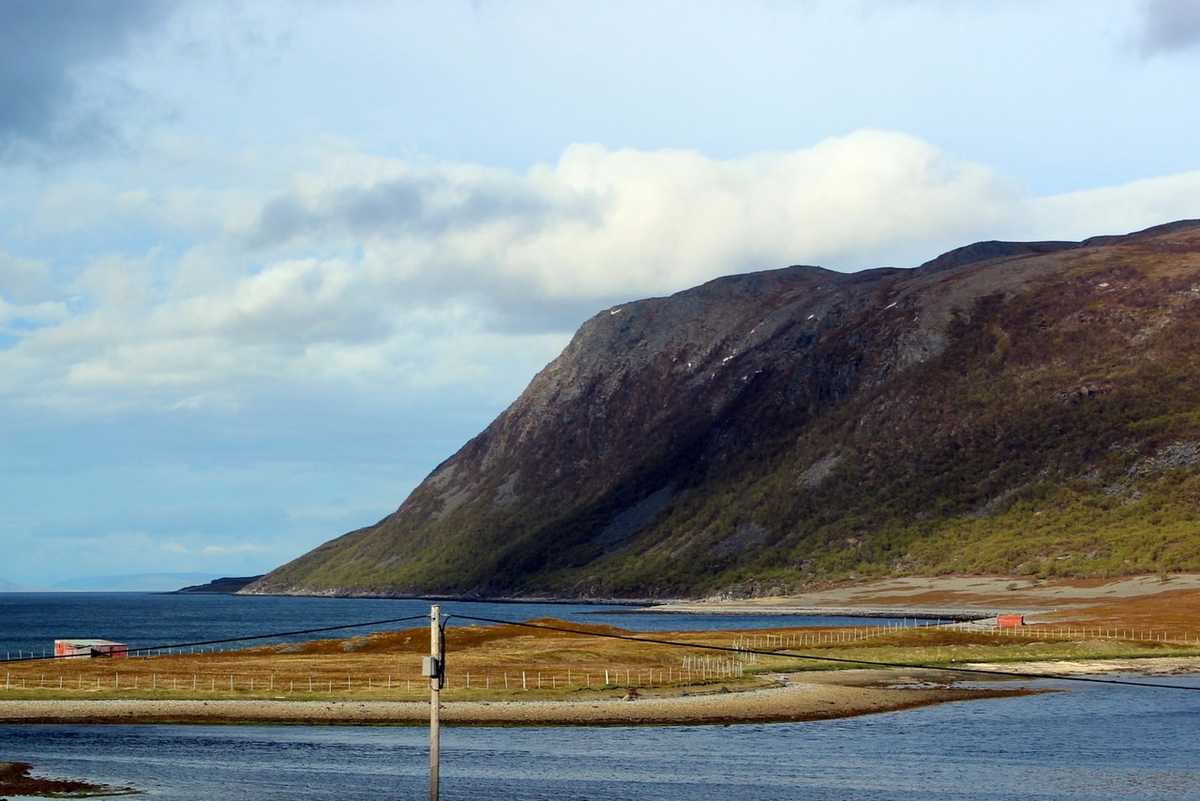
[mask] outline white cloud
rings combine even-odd
[[[253,543],[213,544],[198,543],[194,546],[174,541],[168,541],[159,544],[159,548],[170,553],[188,556],[219,557],[225,557],[233,555],[254,554],[267,553],[269,549],[261,545]]]
[[[1197,173],[1045,198],[1028,197],[1016,182],[905,134],[867,129],[792,151],[772,151],[722,161],[690,150],[639,151],[581,144],[568,147],[557,161],[520,173],[465,163],[418,163],[358,153],[335,141],[305,148],[305,169],[274,185],[260,176],[237,182],[222,169],[214,185],[162,188],[150,181],[133,188],[94,183],[48,188],[38,214],[60,205],[68,225],[102,235],[105,225],[77,213],[80,199],[113,196],[133,198],[120,212],[173,242],[125,243],[122,250],[94,257],[56,290],[50,276],[62,266],[8,256],[11,275],[0,286],[41,300],[34,304],[0,303],[0,323],[24,320],[19,339],[0,352],[0,393],[63,405],[187,409],[237,403],[237,398],[271,386],[305,392],[336,387],[391,393],[434,387],[500,384],[515,395],[520,379],[502,367],[506,359],[528,367],[527,376],[552,357],[582,320],[610,304],[677,291],[725,274],[810,262],[840,270],[917,264],[955,246],[990,238],[1065,238],[1126,231],[1186,216],[1200,216]]]
[[[1084,238],[1092,235],[1125,233],[1180,219],[1200,219],[1200,170],[1176,175],[1138,181],[1120,186],[1098,188],[1029,201],[1030,221],[1026,229],[1031,238]]]
[[[47,300],[52,296],[52,285],[50,266],[43,261],[19,257],[0,251],[0,299],[22,304],[34,303]]]
[[[721,162],[691,151],[611,152],[592,145],[569,148],[549,178],[605,199],[599,224],[567,223],[539,237],[516,241],[511,266],[535,274],[548,295],[555,297],[588,294],[598,298],[672,291],[724,274],[804,262],[846,270],[880,265],[891,253],[947,237],[983,231],[1012,212],[1017,189],[984,167],[953,161],[928,144],[902,134],[866,130],[797,151],[765,153]]]
[[[370,280],[399,300],[486,296],[502,316],[556,303],[591,304],[677,290],[725,273],[781,266],[798,260],[819,261],[844,270],[872,266],[899,245],[984,230],[1012,211],[1018,188],[982,166],[954,161],[923,141],[897,133],[863,131],[797,151],[764,153],[733,160],[716,160],[694,151],[609,150],[599,145],[571,145],[556,164],[539,166],[522,175],[468,165],[444,164],[411,169],[402,164],[354,164],[342,156],[325,171],[304,177],[265,204],[248,237],[257,248],[359,244]]]
[[[76,537],[83,572],[191,566],[206,548],[260,542],[271,552],[226,556],[227,574],[264,569],[390,511],[417,481],[510,402],[587,317],[602,308],[690,287],[721,274],[807,262],[842,270],[913,264],[977,239],[1082,238],[1198,215],[1194,134],[1199,107],[1179,94],[1197,81],[1195,0],[1094,0],[1083,15],[1072,4],[1035,2],[762,2],[468,3],[128,2],[87,11],[75,0],[8,3],[0,44],[0,107],[0,433],[4,449],[0,534],[10,569],[60,574],[63,537]],[[201,528],[180,528],[207,507],[268,503],[282,511],[277,517],[233,513]],[[163,513],[95,520],[95,509],[142,510],[162,503]],[[240,470],[226,480],[180,468],[196,464]],[[170,561],[161,541],[191,551]],[[86,538],[129,534],[98,547]],[[349,498],[342,518],[329,498]],[[321,463],[298,478],[296,463]]]
[[[28,331],[34,330],[38,327],[58,323],[66,320],[69,313],[64,303],[48,302],[28,304],[11,304],[0,295],[0,333],[7,333],[20,336],[26,335]]]

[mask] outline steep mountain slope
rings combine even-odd
[[[594,316],[508,410],[431,474],[394,513],[374,526],[344,535],[277,569],[246,590],[259,593],[540,595],[596,597],[769,593],[839,576],[972,571],[1088,575],[1200,569],[1200,221],[1185,221],[1122,237],[1102,237],[1079,243],[981,243],[954,251],[913,270],[883,269],[849,275],[806,266],[723,278],[676,295],[630,303]]]

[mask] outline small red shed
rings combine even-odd
[[[56,639],[54,643],[55,647],[55,657],[104,657],[123,658],[128,656],[128,648],[127,644],[100,639]]]
[[[1011,614],[1007,615],[997,615],[997,627],[1019,627],[1024,626],[1024,622],[1023,615],[1017,614]]]

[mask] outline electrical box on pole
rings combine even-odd
[[[432,679],[440,679],[440,667],[439,658],[435,656],[427,656],[422,658],[422,669],[421,676]]]

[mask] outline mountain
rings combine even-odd
[[[174,594],[235,594],[248,585],[262,578],[261,575],[246,577],[221,577],[205,583],[187,586],[174,590]]]
[[[973,244],[911,269],[880,269],[844,275],[808,265],[722,278],[666,298],[642,300],[605,310],[584,324],[567,347],[492,424],[436,469],[395,512],[375,525],[342,536],[275,570],[245,590],[253,593],[596,597],[663,597],[771,594],[845,577],[976,572],[1085,577],[1200,569],[1200,221],[1182,221],[1134,234],[1068,242]]]
[[[212,574],[200,573],[149,573],[139,574],[85,576],[56,582],[50,589],[54,591],[136,592],[174,592],[184,585],[205,582],[215,578]]]

